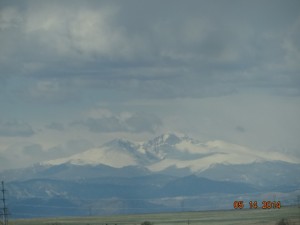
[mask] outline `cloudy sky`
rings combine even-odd
[[[41,161],[69,155],[104,143],[109,140],[120,137],[136,141],[143,141],[166,132],[176,132],[188,135],[201,141],[218,139],[246,146],[261,151],[278,151],[300,158],[300,1],[265,0],[193,1],[155,0],[71,1],[23,1],[1,0],[0,8],[0,170],[25,166]]]

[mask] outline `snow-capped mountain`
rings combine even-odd
[[[54,160],[48,161],[41,164],[48,165],[59,165],[63,164],[68,163],[76,165],[98,165],[102,164],[116,168],[121,168],[127,166],[136,166],[144,163],[145,159],[146,161],[145,153],[139,150],[139,145],[133,143],[129,141],[121,139],[116,139],[100,147],[91,149],[71,156]]]
[[[123,139],[117,139],[95,148],[67,157],[44,162],[28,168],[7,171],[0,173],[0,177],[8,183],[7,188],[10,192],[14,212],[41,216],[86,215],[80,210],[69,210],[85,207],[90,208],[92,204],[99,210],[95,212],[97,215],[109,213],[143,213],[182,210],[182,201],[188,207],[199,210],[222,208],[231,209],[233,201],[240,198],[260,200],[272,195],[287,196],[280,200],[285,204],[295,204],[296,197],[300,192],[300,166],[299,159],[289,157],[279,153],[264,153],[242,146],[218,140],[205,142],[201,142],[183,135],[165,134],[143,143],[136,143]],[[23,207],[17,207],[24,204],[44,206],[27,211]],[[49,209],[49,205],[54,206],[55,210]],[[224,205],[219,205],[221,198]]]
[[[144,167],[153,172],[160,172],[170,168],[179,169],[184,169],[188,170],[192,173],[198,173],[219,164],[230,165],[250,164],[255,162],[278,161],[282,161],[290,163],[299,163],[298,159],[289,157],[279,153],[270,153],[266,154],[246,147],[218,140],[202,143],[186,136],[180,136],[173,134],[165,134],[143,143],[136,143],[123,139],[117,139],[107,143],[100,147],[91,149],[69,157],[43,162],[42,165],[59,165],[63,164],[84,165],[105,165],[116,168],[120,168],[128,166],[133,166]]]

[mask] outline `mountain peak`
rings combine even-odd
[[[148,142],[149,144],[153,145],[170,145],[172,146],[177,144],[182,141],[182,140],[185,136],[172,133],[166,133],[161,135],[157,137],[156,137]]]
[[[93,148],[77,154],[67,157],[49,161],[44,163],[47,165],[59,165],[65,163],[80,165],[98,165],[102,164],[116,168],[121,168],[127,166],[139,166],[144,167],[153,171],[163,171],[171,168],[188,170],[193,173],[206,170],[216,163],[220,164],[229,165],[244,164],[268,160],[268,158],[263,154],[243,146],[233,144],[222,141],[213,141],[202,143],[187,136],[170,133],[165,133],[147,142],[141,143],[132,142],[125,139],[115,139],[99,147]],[[272,159],[283,159],[282,155],[276,155],[272,154]]]

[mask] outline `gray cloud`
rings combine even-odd
[[[9,137],[17,137],[15,136],[24,137],[28,137],[32,136],[35,132],[34,131],[30,125],[24,122],[20,122],[15,120],[13,121],[5,121],[7,122],[0,121],[0,136]]]
[[[94,144],[84,139],[77,139],[75,140],[69,140],[64,143],[60,145],[57,145],[48,149],[42,151],[40,155],[36,148],[36,144],[34,144],[30,146],[25,146],[23,152],[25,151],[30,154],[29,155],[34,153],[34,151],[37,151],[37,156],[41,156],[42,157],[38,157],[34,160],[37,162],[53,159],[69,156],[77,153],[82,152],[91,148],[94,147]]]
[[[46,128],[54,130],[63,131],[64,129],[64,125],[61,123],[55,122],[53,122],[51,123],[47,125],[46,124]]]
[[[89,149],[93,147],[95,147],[93,143],[87,140],[83,139],[77,139],[75,140],[71,140],[67,141],[64,147],[65,149],[65,154],[72,154],[84,151],[85,150]]]
[[[123,132],[125,136],[138,140],[145,140],[157,133],[167,130],[192,133],[196,139],[204,133],[208,138],[221,139],[262,149],[269,146],[281,144],[297,149],[299,128],[300,56],[300,2],[296,0],[209,1],[195,0],[178,1],[168,0],[141,1],[137,0],[93,1],[66,0],[62,1],[0,0],[0,121],[0,135],[9,148],[5,157],[8,161],[20,163],[31,160],[30,155],[51,159],[68,155],[98,144],[115,136],[115,132]],[[84,115],[84,111],[99,106],[113,110],[100,112],[101,116]],[[15,142],[23,139],[10,137],[24,137],[33,142],[14,146]],[[32,128],[31,123],[44,128],[42,133]],[[67,140],[79,138],[88,139],[71,144]],[[49,118],[65,123],[49,123]],[[16,121],[5,121],[5,118],[16,118]],[[34,145],[37,139],[43,148]],[[124,111],[149,113],[119,113]],[[255,113],[263,108],[266,113]],[[65,126],[76,120],[72,127]],[[14,148],[20,149],[12,156]]]
[[[246,130],[244,127],[239,125],[240,126],[236,126],[235,130],[241,133],[244,133]]]
[[[35,159],[40,159],[44,158],[46,154],[45,153],[43,150],[42,146],[38,144],[33,144],[31,145],[27,145],[23,147],[22,152],[25,155],[30,157],[34,156]]]
[[[0,63],[5,72],[12,74],[25,74],[32,77],[32,85],[21,85],[27,95],[36,100],[49,100],[58,101],[71,98],[83,88],[96,90],[104,88],[113,92],[124,90],[136,97],[166,98],[187,97],[203,97],[224,95],[246,87],[271,88],[278,85],[281,90],[287,88],[299,89],[299,82],[298,78],[299,68],[297,63],[300,56],[297,39],[299,32],[299,12],[294,9],[299,8],[299,1],[288,1],[284,3],[277,1],[226,2],[188,1],[183,3],[170,1],[159,2],[119,1],[77,2],[65,1],[57,3],[26,1],[22,7],[16,2],[2,6],[0,28],[2,29]],[[28,10],[22,10],[26,6]]]
[[[135,132],[150,132],[154,133],[158,128],[162,126],[162,121],[156,116],[152,114],[148,113],[135,113],[130,117],[125,120],[125,123],[127,126],[128,131]]]
[[[11,162],[6,158],[5,153],[4,155],[1,151],[0,154],[0,170],[3,170],[9,167]]]
[[[114,117],[109,117],[111,118],[89,118],[83,122],[81,123],[84,125],[88,127],[91,132],[101,133],[102,132],[112,132],[123,131],[127,130],[125,124],[121,122],[118,118]]]
[[[52,104],[55,103],[64,104],[67,102],[71,102],[78,101],[80,98],[78,89],[70,84],[67,80],[62,78],[58,80],[59,79],[46,78],[48,79],[33,79],[24,80],[24,85],[19,89],[17,94],[17,98],[21,99],[27,102],[39,102]],[[23,80],[21,77],[20,80]],[[32,82],[27,81],[29,80]]]
[[[8,161],[7,162],[2,168],[2,164],[0,168],[2,169],[21,168],[32,165],[35,163],[39,162],[45,158],[46,154],[43,150],[42,146],[41,145],[28,142],[15,142],[15,143],[8,146],[5,150],[5,151],[1,152],[1,157],[6,157],[4,158]]]
[[[76,125],[87,127],[89,131],[97,133],[114,132],[130,132],[134,133],[141,132],[150,132],[152,133],[162,126],[162,121],[156,116],[152,114],[148,113],[135,113],[133,114],[129,114],[122,118],[122,115],[113,114],[99,118],[95,118],[91,117],[84,120],[72,123],[72,126],[78,126]]]
[[[69,156],[88,149],[95,146],[90,142],[83,139],[79,139],[75,140],[70,140],[61,145],[57,145],[48,149],[46,149],[40,144],[28,142],[15,142],[14,144],[10,144],[6,149],[1,149],[0,156],[0,170],[14,168],[20,168],[30,166],[36,163],[39,163],[48,160]]]

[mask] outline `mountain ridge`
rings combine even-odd
[[[0,172],[0,177],[6,181],[6,188],[10,191],[12,210],[17,215],[53,216],[80,215],[86,215],[81,209],[94,207],[94,213],[98,215],[128,213],[143,213],[167,211],[183,211],[184,207],[195,210],[222,209],[231,209],[233,201],[237,199],[260,200],[272,195],[289,196],[282,200],[284,204],[291,204],[300,192],[300,163],[292,163],[289,158],[279,154],[265,154],[246,147],[217,140],[203,143],[189,137],[172,134],[165,134],[148,141],[137,143],[124,139],[115,139],[100,146],[68,157],[39,163],[31,167]],[[24,208],[23,205],[32,205],[31,209]]]
[[[213,164],[246,164],[255,162],[274,161],[278,160],[293,163],[300,163],[299,159],[289,157],[277,152],[265,154],[261,152],[242,146],[218,140],[202,143],[187,136],[178,136],[171,133],[167,133],[145,142],[137,143],[124,139],[115,139],[97,148],[90,149],[86,151],[68,157],[42,162],[41,165],[57,165],[67,163],[81,165],[98,165],[103,164],[117,168],[121,168],[127,166],[142,166],[154,172],[158,172],[173,166],[179,168],[188,168],[194,173],[205,170]]]

